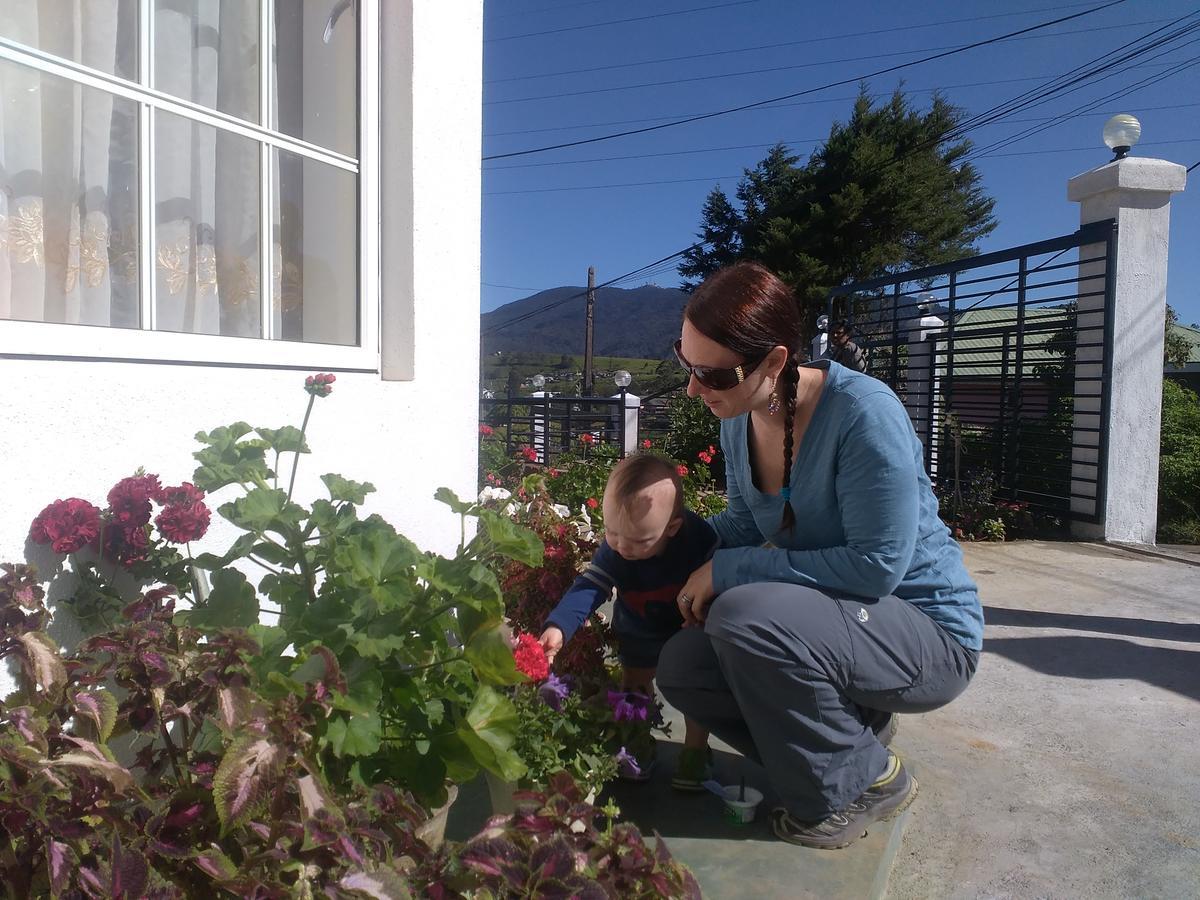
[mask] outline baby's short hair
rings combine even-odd
[[[663,480],[670,480],[675,493],[673,516],[682,516],[684,506],[683,487],[676,463],[654,453],[642,452],[623,458],[611,471],[604,492],[622,507],[628,507],[635,497],[646,488]]]

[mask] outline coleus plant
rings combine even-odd
[[[318,646],[295,658],[285,676],[262,680],[251,664],[262,649],[243,629],[208,634],[179,622],[170,589],[151,589],[118,612],[114,625],[64,657],[46,631],[52,620],[40,584],[31,568],[5,565],[0,576],[0,660],[17,663],[18,690],[0,703],[0,884],[6,897],[181,898],[221,892],[243,897],[360,896],[352,887],[378,869],[404,876],[406,884],[437,884],[448,874],[448,856],[431,851],[414,833],[426,814],[412,798],[386,785],[330,787],[320,770],[316,735],[335,712],[332,698],[346,691],[345,677],[329,649]]]
[[[555,897],[591,900],[650,900],[654,898],[700,898],[700,889],[691,872],[673,859],[663,840],[655,833],[655,846],[649,847],[635,824],[615,821],[619,811],[613,804],[601,810],[584,801],[580,787],[565,773],[552,776],[546,790],[517,792],[514,814],[494,817],[480,834],[462,847],[457,856],[461,864],[472,873],[483,890],[472,896],[493,897]]]

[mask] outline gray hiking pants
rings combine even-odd
[[[668,641],[660,656],[656,681],[668,702],[765,768],[772,784],[796,819],[816,822],[854,802],[884,770],[888,753],[875,737],[892,713],[925,713],[951,701],[966,689],[979,659],[912,604],[893,596],[870,600],[784,583],[758,583],[739,586],[719,595],[709,609],[704,628],[685,628]]]

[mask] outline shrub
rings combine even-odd
[[[1163,394],[1158,507],[1158,539],[1165,542],[1200,543],[1200,397],[1194,392],[1169,379],[1163,379]]]

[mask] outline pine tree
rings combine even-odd
[[[962,160],[972,147],[970,141],[946,139],[964,114],[938,94],[927,112],[918,112],[899,90],[885,103],[876,107],[863,89],[846,123],[835,123],[826,141],[803,163],[782,144],[775,146],[755,168],[746,170],[738,186],[735,206],[719,187],[710,192],[702,212],[699,237],[711,243],[686,254],[678,270],[691,288],[717,268],[739,259],[757,259],[777,273],[797,291],[807,329],[811,332],[831,287],[900,270],[951,261],[973,253],[976,242],[995,228],[994,201],[982,190],[978,170]]]

